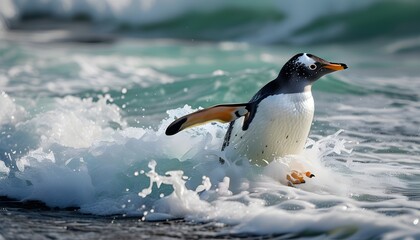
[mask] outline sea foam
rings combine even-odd
[[[168,116],[156,129],[128,127],[122,118],[119,108],[104,98],[97,100],[66,97],[62,99],[56,99],[44,107],[44,111],[32,112],[10,100],[6,100],[10,109],[20,109],[26,117],[12,124],[9,120],[2,127],[11,126],[9,141],[16,143],[15,149],[1,156],[0,175],[0,194],[21,200],[38,200],[52,207],[79,207],[81,212],[99,215],[119,214],[136,217],[149,221],[183,218],[191,221],[216,222],[233,226],[225,231],[234,234],[297,234],[322,232],[330,237],[373,237],[383,233],[387,236],[418,236],[419,232],[413,224],[418,213],[415,206],[404,197],[388,196],[378,178],[360,170],[356,163],[351,162],[351,151],[345,146],[350,144],[341,137],[340,133],[308,140],[306,148],[302,154],[276,159],[265,167],[257,167],[243,162],[239,165],[228,162],[222,166],[217,159],[223,155],[220,149],[227,126],[219,123],[202,125],[169,137],[163,133],[167,125],[176,118],[195,110],[188,106],[167,111]],[[317,176],[296,187],[287,186],[285,175],[293,169],[312,171]],[[409,213],[393,217],[382,214],[384,210],[402,208],[409,209]],[[27,136],[31,136],[31,144],[19,145]],[[401,183],[394,179],[389,184],[396,186]]]

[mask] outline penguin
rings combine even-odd
[[[222,104],[200,110],[177,119],[168,126],[165,133],[169,136],[177,133],[187,128],[212,121],[218,121],[224,123],[230,123],[224,138],[221,150],[225,151],[247,159],[253,164],[260,166],[265,166],[275,159],[281,157],[298,154],[303,151],[312,124],[314,113],[314,102],[311,91],[312,84],[324,75],[337,71],[347,69],[347,64],[330,62],[311,54],[305,53],[299,53],[292,57],[281,69],[277,77],[261,88],[251,99],[248,103],[232,104]],[[289,185],[305,183],[304,176],[311,178],[315,175],[308,171],[303,173],[298,171],[294,171],[286,175]],[[220,162],[225,163],[224,159],[220,158]]]

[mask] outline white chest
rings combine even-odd
[[[270,96],[261,101],[258,106],[257,111],[254,118],[246,131],[242,131],[243,120],[237,120],[232,131],[229,147],[226,150],[247,158],[253,163],[260,165],[264,165],[276,158],[291,154],[299,154],[303,149],[309,133],[313,118],[314,110],[314,103],[311,92],[307,92],[292,94],[283,94]]]

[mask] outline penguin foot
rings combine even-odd
[[[311,178],[315,177],[315,175],[308,171],[304,173],[294,170],[289,174],[287,174],[286,178],[288,181],[288,186],[293,186],[296,184],[302,184],[306,182],[304,179],[304,176]]]

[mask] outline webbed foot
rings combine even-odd
[[[315,177],[315,175],[308,171],[304,173],[294,170],[289,174],[287,174],[286,179],[288,180],[288,184],[289,186],[293,186],[296,184],[302,184],[306,182],[304,179],[304,176],[311,178]]]

